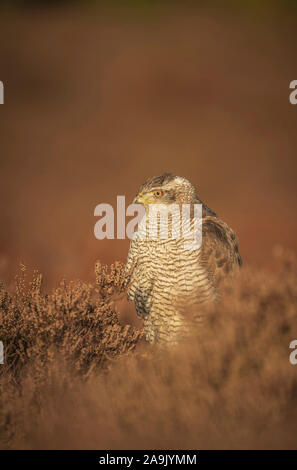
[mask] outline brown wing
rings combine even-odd
[[[238,249],[238,242],[234,232],[228,225],[216,217],[210,216],[203,217],[202,226],[202,237],[201,262],[208,274],[209,279],[216,288],[222,278],[226,276],[231,271],[241,266],[242,262]]]

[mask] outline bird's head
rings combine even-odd
[[[154,177],[146,181],[140,188],[138,193],[132,203],[139,203],[145,206],[152,204],[192,204],[199,201],[199,200],[194,187],[188,180],[182,177],[174,175],[170,173],[165,173],[159,176]]]

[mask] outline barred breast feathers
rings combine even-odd
[[[202,243],[199,249],[184,249],[184,243],[188,234],[182,233],[182,237],[173,237],[169,226],[168,238],[162,238],[159,224],[161,219],[155,219],[157,238],[146,237],[131,240],[126,267],[126,274],[128,290],[127,296],[129,300],[134,301],[137,313],[143,320],[147,339],[151,342],[175,342],[181,333],[187,330],[187,320],[184,315],[186,309],[197,312],[199,318],[199,305],[206,302],[219,300],[219,282],[227,275],[241,266],[242,262],[238,249],[238,242],[233,230],[199,199],[193,186],[187,179],[169,174],[165,174],[149,180],[141,186],[139,194],[135,199],[140,198],[146,209],[145,223],[143,227],[147,230],[148,222],[147,217],[149,205],[153,203],[154,190],[157,189],[156,197],[161,195],[164,204],[202,204]],[[193,228],[193,219],[191,219],[190,232]]]

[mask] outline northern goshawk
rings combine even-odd
[[[238,268],[241,264],[241,258],[238,249],[238,242],[233,230],[199,199],[194,187],[187,179],[169,173],[165,173],[158,177],[154,177],[143,184],[133,202],[142,204],[145,209],[144,214],[146,237],[136,237],[131,240],[126,268],[128,300],[134,301],[137,313],[143,320],[146,337],[150,343],[165,342],[174,343],[185,337],[191,328],[191,312],[196,312],[198,318],[200,304],[219,300],[219,292],[218,287],[221,279]],[[169,212],[168,237],[162,237],[160,213],[154,220],[158,226],[153,238],[148,232],[150,211],[154,204],[177,208],[182,215],[182,207],[190,207],[190,230],[194,229],[194,204],[200,205],[201,215],[200,234],[202,231],[202,245],[198,248],[186,249],[184,235],[180,230],[181,237],[173,237],[174,227],[174,221],[179,220],[180,226],[182,217],[177,219]]]

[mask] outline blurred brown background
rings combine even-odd
[[[43,272],[47,286],[53,285],[62,277],[92,279],[95,259],[107,262],[126,258],[129,241],[97,241],[92,233],[96,219],[93,214],[95,206],[102,202],[115,203],[117,195],[126,195],[128,204],[141,183],[148,177],[169,171],[188,178],[195,184],[202,199],[235,229],[239,237],[241,254],[245,263],[272,268],[271,253],[275,243],[296,249],[297,106],[289,104],[289,83],[297,77],[297,21],[291,10],[268,14],[265,10],[220,9],[203,7],[171,5],[167,2],[161,6],[100,8],[96,5],[59,7],[2,8],[0,15],[0,77],[5,87],[5,104],[0,107],[0,195],[1,226],[0,233],[0,277],[10,284],[20,260]]]

